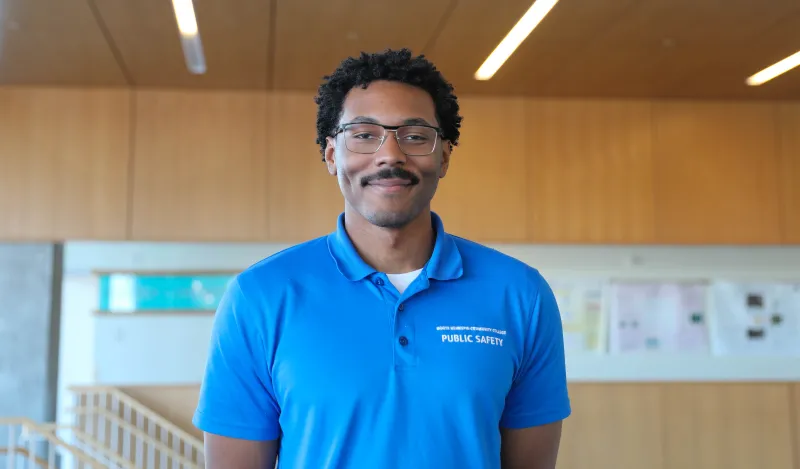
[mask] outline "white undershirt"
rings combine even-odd
[[[393,284],[401,295],[409,285],[417,278],[420,273],[422,269],[419,269],[414,271],[406,273],[398,274],[387,274],[388,280]]]

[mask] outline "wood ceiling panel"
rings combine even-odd
[[[278,1],[276,9],[274,80],[276,89],[293,89],[316,90],[325,75],[331,73],[344,58],[363,52],[376,52],[388,48],[409,47],[415,55],[420,53],[428,42],[439,33],[439,26],[450,8],[451,0],[410,0],[399,3],[393,0],[286,0]]]
[[[474,72],[534,0],[504,0],[500,9],[497,0],[413,0],[400,4],[387,0],[193,0],[209,69],[205,75],[192,75],[186,68],[170,0],[0,0],[0,84],[35,84],[98,86],[131,85],[149,87],[316,90],[322,79],[347,56],[405,46],[430,57],[462,94],[558,97],[749,99],[800,99],[800,69],[796,69],[760,87],[747,87],[744,78],[800,49],[800,0],[561,0],[490,82],[474,81]]]
[[[755,99],[788,98],[800,98],[800,69],[794,69],[758,87],[745,86],[744,82],[747,77],[800,50],[800,1],[797,1],[794,13],[787,13],[755,37],[742,41],[734,47],[721,47],[718,55],[709,50],[706,62],[696,69],[696,73],[686,74],[680,82],[676,83],[671,94],[685,97],[704,96],[709,98],[744,97],[751,97]]]
[[[206,59],[207,71],[204,75],[192,75],[186,67],[172,5],[169,0],[141,0],[131,1],[109,0],[88,0],[95,2],[103,22],[106,24],[134,85],[146,87],[229,88],[265,89],[268,84],[269,34],[270,20],[270,0],[194,0],[195,13]]]
[[[488,56],[531,5],[532,0],[511,0],[504,9],[496,8],[493,3],[482,0],[461,0],[431,50],[426,51],[461,93],[474,94],[534,95],[562,68],[571,62],[576,54],[585,49],[594,36],[604,31],[617,21],[630,7],[642,0],[610,0],[599,2],[595,0],[572,0],[559,2],[547,16],[498,71],[490,81],[478,81],[473,78],[474,74]]]
[[[114,86],[125,85],[125,79],[87,3],[83,0],[0,0],[0,84],[6,84]]]
[[[502,88],[501,84],[507,82],[510,72],[509,62],[499,70],[492,80],[485,82],[478,82],[472,78],[475,72],[485,59],[531,5],[531,0],[503,0],[504,7],[499,9],[494,2],[483,0],[459,0],[435,40],[423,51],[437,66],[460,94],[477,94],[481,92],[488,94]],[[517,60],[513,55],[510,61]]]
[[[775,53],[773,45],[763,45],[760,38],[773,27],[795,12],[800,6],[796,0],[778,0],[767,2],[759,0],[650,0],[641,1],[604,32],[592,38],[590,44],[553,78],[551,82],[539,91],[550,96],[665,97],[683,97],[690,93],[681,84],[690,80],[694,82],[695,94],[699,93],[705,97],[751,97],[751,90],[743,84],[746,76],[756,71],[768,56]],[[753,64],[747,73],[743,71],[727,79],[735,85],[724,92],[719,91],[720,82],[703,77],[702,72],[709,73],[709,67],[718,69],[748,62]]]
[[[530,5],[532,0],[512,0],[504,10],[493,8],[493,3],[480,0],[464,0],[458,4],[431,50],[427,51],[461,93],[566,97],[632,97],[755,98],[800,97],[800,71],[794,71],[766,86],[755,88],[744,86],[744,78],[800,48],[800,3],[796,0],[729,0],[611,0],[600,2],[593,0],[560,1],[490,81],[482,82],[473,79],[474,72]]]

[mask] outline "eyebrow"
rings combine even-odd
[[[402,125],[420,125],[435,126],[429,123],[426,119],[419,117],[412,118],[408,118],[403,121]],[[350,121],[349,124],[360,123],[368,123],[381,124],[378,120],[372,117],[366,116],[357,116]]]

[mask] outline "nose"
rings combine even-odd
[[[392,166],[397,165],[404,165],[407,161],[407,156],[400,148],[395,131],[387,129],[383,143],[374,156],[375,158],[375,164],[379,166],[386,165]]]

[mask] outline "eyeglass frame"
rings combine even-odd
[[[394,126],[386,125],[375,122],[361,122],[357,121],[339,125],[336,131],[332,136],[334,138],[345,131],[347,126],[358,125],[373,125],[381,127],[384,129],[384,135],[379,146],[374,151],[369,153],[357,152],[350,150],[345,141],[345,146],[348,150],[358,154],[374,154],[378,152],[386,141],[386,132],[394,132],[395,138],[401,151],[407,156],[427,156],[433,154],[437,148],[437,141],[444,138],[442,128],[426,124],[405,124]],[[433,147],[429,153],[417,155],[408,155],[402,148],[402,146],[398,136],[398,132],[400,129],[406,127],[423,127],[435,130],[436,132],[436,138]]]

